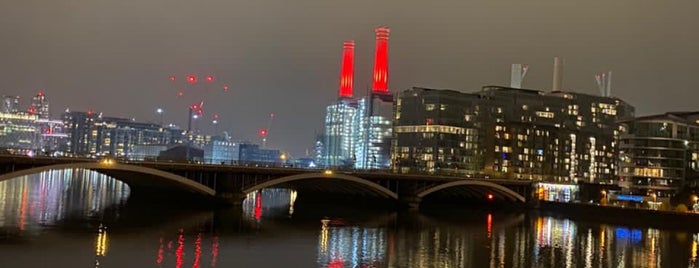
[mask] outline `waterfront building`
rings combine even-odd
[[[656,198],[668,197],[678,192],[681,187],[699,178],[699,112],[669,112],[664,114],[644,116],[623,122],[624,131],[621,136],[620,155],[621,162],[620,185],[624,193],[635,195],[652,196]]]
[[[617,164],[616,154],[618,147],[618,120],[633,118],[633,107],[618,99],[563,91],[545,92],[536,90],[491,86],[487,86],[474,93],[462,93],[458,91],[414,88],[402,92],[397,98],[395,107],[393,153],[393,169],[398,172],[416,172],[474,174],[503,178],[563,183],[576,183],[581,181],[593,183],[615,183]]]

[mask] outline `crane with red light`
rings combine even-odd
[[[262,140],[262,148],[266,148],[267,137],[271,129],[272,125],[275,115],[274,113],[270,113],[269,115],[269,119],[267,124],[267,128],[263,128],[259,130],[259,134]]]

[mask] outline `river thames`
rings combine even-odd
[[[83,170],[63,170],[22,177],[0,183],[0,267],[326,267],[330,268],[351,267],[696,267],[699,248],[699,234],[695,231],[644,227],[640,224],[625,226],[589,220],[570,220],[566,216],[533,212],[474,209],[465,204],[463,209],[424,209],[420,212],[399,212],[323,204],[297,204],[297,192],[281,189],[269,189],[249,195],[242,208],[212,211],[191,209],[176,203],[162,205],[128,202],[129,188],[125,184],[100,174]]]

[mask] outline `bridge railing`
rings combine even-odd
[[[414,175],[435,176],[461,178],[504,180],[518,180],[496,176],[491,176],[480,173],[466,173],[462,170],[443,169],[432,172],[413,170],[409,172],[398,172],[392,169],[358,169],[351,167],[333,167],[329,168],[317,167],[307,167],[296,165],[289,163],[275,162],[243,161],[232,160],[224,161],[215,161],[212,159],[202,159],[186,161],[182,160],[149,159],[137,160],[131,160],[123,158],[99,157],[65,157],[37,156],[7,155],[0,155],[0,158],[6,158],[20,159],[23,161],[45,161],[57,163],[72,163],[97,162],[107,158],[113,159],[120,163],[139,165],[151,165],[181,167],[186,166],[220,167],[227,166],[231,167],[248,168],[282,169],[287,170],[314,170],[320,172],[327,170],[331,170],[336,172],[357,173],[362,173]]]

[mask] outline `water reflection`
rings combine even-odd
[[[0,228],[7,229],[17,228],[21,231],[36,228],[40,225],[53,225],[69,217],[84,218],[92,218],[99,217],[104,209],[110,206],[123,204],[128,197],[130,190],[126,184],[93,171],[77,169],[49,171],[33,175],[20,177],[6,181],[0,182]]]
[[[94,267],[332,267],[562,267],[694,267],[698,265],[699,233],[644,227],[633,227],[605,224],[590,220],[583,221],[528,213],[512,213],[470,210],[446,211],[440,214],[412,213],[370,213],[327,205],[314,210],[307,202],[295,210],[296,192],[282,189],[264,190],[249,194],[241,210],[185,212],[163,208],[127,209],[131,204],[118,210],[119,217],[105,217],[107,207],[123,205],[128,195],[128,186],[103,176],[82,169],[50,172],[0,183],[0,242],[0,262],[3,267],[86,267],[94,261]],[[20,243],[8,243],[13,235],[31,233],[33,239],[22,239]],[[55,265],[50,265],[35,256],[37,252],[55,258]],[[87,219],[93,224],[83,224],[70,219]],[[74,250],[92,246],[91,251]]]

